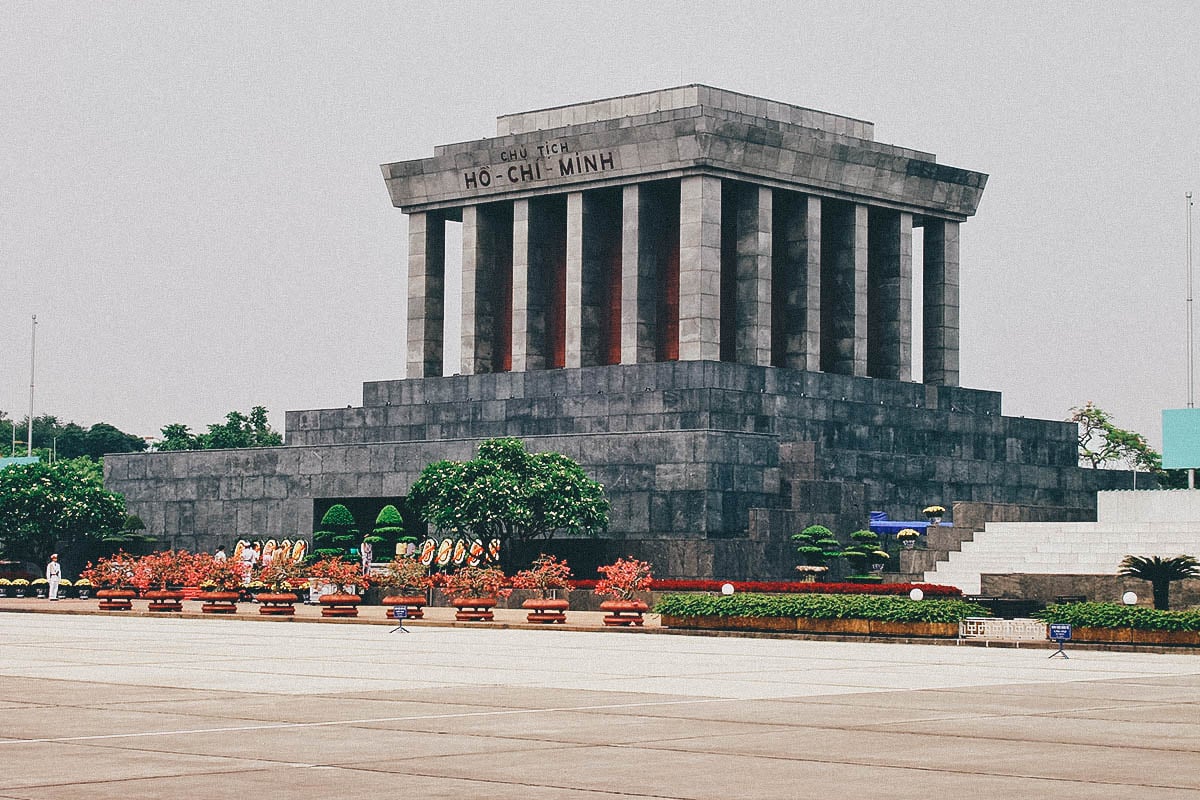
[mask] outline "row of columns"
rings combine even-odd
[[[462,374],[673,360],[718,360],[911,381],[913,214],[700,175],[671,180],[462,207]],[[441,376],[445,303],[445,223],[453,212],[428,211],[409,214],[408,376]],[[941,385],[958,385],[958,222],[926,217],[918,224],[923,234],[923,381]]]

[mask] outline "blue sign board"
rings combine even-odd
[[[1049,640],[1061,642],[1071,639],[1072,629],[1070,624],[1064,624],[1057,623],[1049,625]]]
[[[407,606],[394,606],[392,610],[393,618],[399,620],[407,618],[408,614],[408,610]]]
[[[1162,466],[1166,469],[1181,469],[1200,468],[1200,409],[1189,408],[1185,409],[1168,409],[1162,411],[1162,429],[1163,437]]]

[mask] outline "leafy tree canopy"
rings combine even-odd
[[[267,420],[268,410],[262,406],[255,406],[248,416],[236,410],[227,413],[225,423],[209,424],[207,433],[193,434],[188,426],[180,423],[172,423],[161,428],[162,438],[155,448],[160,451],[231,449],[278,446],[283,444],[283,436],[271,428]]]
[[[52,463],[42,462],[11,466],[0,471],[0,552],[5,558],[42,564],[56,551],[87,541],[121,543],[128,534],[122,532],[126,516],[123,496],[104,490],[100,466],[86,457]]]
[[[148,445],[141,437],[123,432],[110,424],[101,422],[85,428],[73,422],[62,423],[55,415],[34,416],[33,424],[33,440],[36,451],[44,455],[54,451],[59,459],[71,459],[85,456],[98,461],[105,453],[127,453],[144,451]],[[26,451],[25,441],[28,435],[28,416],[21,420],[10,419],[0,410],[0,446],[5,454],[24,455]],[[14,437],[15,426],[15,440],[19,443],[14,452],[9,453]]]
[[[1094,468],[1125,467],[1136,470],[1155,472],[1161,472],[1161,455],[1155,451],[1141,434],[1119,428],[1113,423],[1110,415],[1090,401],[1083,406],[1071,409],[1070,421],[1077,423],[1080,465]]]
[[[503,554],[509,552],[508,542],[552,537],[556,533],[596,535],[607,527],[609,507],[602,485],[588,478],[576,461],[557,453],[529,453],[521,440],[512,437],[486,440],[479,446],[477,459],[465,462],[441,461],[427,465],[413,486],[409,498],[416,512],[440,532],[487,541],[494,538],[501,541]]]

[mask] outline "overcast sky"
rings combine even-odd
[[[362,381],[404,377],[406,218],[389,202],[378,164],[431,156],[434,145],[492,136],[499,115],[695,82],[873,121],[878,141],[933,152],[940,162],[991,175],[977,215],[962,226],[962,383],[1003,392],[1007,414],[1054,418],[1091,399],[1159,444],[1161,409],[1186,405],[1186,190],[1200,191],[1200,3],[1019,4],[790,2],[574,4],[542,3],[61,3],[0,1],[0,298],[0,408],[19,418],[28,410],[30,315],[37,313],[36,411],[88,425],[101,420],[142,436],[179,421],[201,430],[231,410],[265,404],[280,429],[283,411],[360,404]]]

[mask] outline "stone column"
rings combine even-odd
[[[445,293],[445,219],[438,213],[415,212],[409,215],[408,323],[407,328],[407,377],[440,377],[443,373],[443,336]]]
[[[529,218],[529,199],[513,200],[512,288],[512,371],[519,372],[544,366],[532,367],[529,362],[530,342],[529,328],[531,312],[529,287],[530,283]]]
[[[641,191],[637,184],[622,186],[621,287],[621,319],[620,324],[621,364],[649,363],[655,361],[654,302],[655,280],[654,272],[655,260],[647,245],[648,233],[641,224]]]
[[[582,192],[570,192],[567,197],[566,266],[565,335],[566,339],[565,366],[571,368],[583,366],[583,350],[584,328],[583,322],[584,220],[584,196]]]
[[[463,240],[462,281],[461,374],[473,374],[508,370],[511,363],[511,311],[512,293],[513,219],[511,202],[467,206],[463,208],[462,236]]]
[[[849,375],[867,375],[867,290],[868,210],[866,206],[838,201],[824,201],[822,208],[821,257],[821,367],[823,371]]]
[[[465,375],[476,373],[477,360],[476,347],[476,303],[478,296],[478,267],[479,243],[478,206],[468,205],[462,209],[461,307],[460,346],[460,372]]]
[[[959,386],[959,222],[926,218],[924,225],[923,368],[924,382],[937,385]]]
[[[581,233],[578,237],[568,198],[567,366],[589,366],[621,363],[621,317],[623,269],[622,191],[618,187],[583,192],[577,216]],[[571,240],[574,236],[578,242],[578,304],[573,322],[571,316]]]
[[[868,288],[868,376],[905,381],[911,380],[912,322],[912,214],[884,209],[869,209]]]
[[[737,363],[769,366],[771,357],[772,240],[773,204],[772,189],[750,186],[742,192],[737,214],[736,301],[736,359]]]
[[[679,360],[720,360],[720,333],[721,179],[703,175],[685,177],[680,180],[679,313]]]
[[[774,196],[774,216],[772,337],[773,365],[812,371],[820,371],[821,319],[821,200],[816,197],[777,190]]]

